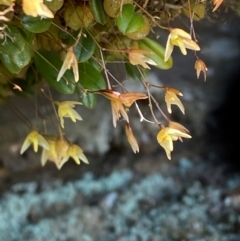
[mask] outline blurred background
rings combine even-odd
[[[99,96],[97,106],[92,110],[87,110],[82,107],[77,109],[85,121],[74,124],[67,120],[65,131],[71,141],[80,145],[91,164],[77,166],[72,160],[68,161],[60,171],[50,162],[43,168],[40,164],[40,157],[30,149],[20,157],[19,151],[28,131],[9,106],[0,106],[0,241],[151,241],[189,240],[194,241],[240,241],[240,168],[238,152],[238,140],[239,132],[237,118],[240,70],[240,19],[235,12],[223,7],[217,18],[210,15],[203,20],[194,23],[195,30],[201,50],[199,57],[204,60],[208,68],[206,83],[202,74],[198,80],[194,68],[195,56],[189,50],[187,56],[182,56],[178,48],[173,51],[174,66],[170,71],[160,71],[152,68],[148,78],[149,83],[177,88],[183,93],[182,102],[185,107],[185,116],[177,108],[173,107],[172,120],[179,122],[189,129],[193,139],[175,143],[171,161],[167,160],[164,151],[156,141],[157,127],[144,122],[140,124],[138,112],[131,106],[130,117],[134,133],[139,143],[140,153],[134,154],[127,142],[124,131],[124,124],[119,122],[117,128],[113,129],[109,102]],[[32,107],[29,101],[14,97],[11,103],[35,123],[39,122],[34,113],[34,99]],[[164,93],[152,88],[152,92],[165,112]],[[176,26],[188,30],[189,22],[187,18],[181,17],[176,19]],[[128,79],[124,79],[128,88],[138,89],[140,84]],[[144,102],[139,102],[143,114],[148,115],[148,105]],[[167,35],[161,32],[159,42],[166,43]],[[43,113],[45,103],[38,103]],[[174,22],[170,25],[175,28]]]

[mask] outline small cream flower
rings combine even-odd
[[[201,50],[200,49],[200,48],[196,42],[192,40],[191,35],[183,30],[181,29],[175,28],[170,30],[170,34],[169,34],[166,46],[165,54],[164,59],[165,62],[169,59],[172,53],[174,45],[179,47],[183,55],[186,55],[187,53],[186,48],[197,51]]]
[[[54,16],[53,14],[43,2],[43,0],[23,0],[22,4],[23,10],[26,15],[31,15],[29,16],[35,17],[39,16],[43,18],[54,18]]]
[[[79,166],[80,162],[81,159],[84,163],[89,164],[88,160],[87,159],[83,152],[83,151],[78,145],[74,144],[70,144],[67,151],[66,152],[61,159],[58,165],[58,167],[60,170],[63,165],[63,164],[67,162],[69,158],[73,158],[75,162],[76,162]]]
[[[75,82],[78,82],[79,78],[78,62],[76,56],[74,52],[74,46],[71,46],[68,50],[67,54],[66,55],[62,66],[59,72],[57,79],[57,81],[59,81],[66,71],[68,69],[73,68],[73,71]]]
[[[177,105],[179,107],[183,114],[185,114],[185,110],[183,105],[180,100],[177,96],[177,95],[182,96],[184,95],[179,91],[177,89],[165,87],[166,91],[165,97],[165,101],[167,105],[167,109],[170,114],[172,113],[171,106],[172,105]]]
[[[163,147],[169,160],[171,159],[171,153],[173,150],[173,141],[175,141],[181,138],[182,137],[186,138],[190,138],[192,137],[188,134],[179,130],[168,127],[164,128],[162,128],[157,135],[157,140],[159,144]]]
[[[49,150],[50,147],[48,143],[43,136],[36,131],[37,130],[32,130],[28,135],[25,140],[21,148],[20,153],[21,154],[23,154],[30,145],[33,144],[34,153],[38,151],[38,146],[42,146],[44,149]]]
[[[76,106],[74,105],[79,105],[83,104],[81,102],[73,101],[66,101],[60,102],[56,101],[54,102],[58,107],[58,115],[60,119],[60,122],[63,129],[64,127],[64,117],[69,118],[74,122],[76,122],[76,120],[82,120],[82,118],[73,108]]]

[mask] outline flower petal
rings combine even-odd
[[[41,2],[40,7],[38,11],[38,15],[44,18],[54,18],[54,16],[50,9],[44,4],[42,3]]]
[[[31,141],[27,138],[29,137],[27,137],[24,142],[21,148],[20,153],[21,155],[28,149],[31,144]]]
[[[178,37],[189,39],[192,39],[190,34],[183,30],[178,28],[173,28],[175,29],[172,29],[170,34],[172,39],[174,39]]]
[[[171,37],[169,34],[167,42],[164,56],[164,60],[165,62],[168,61],[168,60],[170,57],[172,53],[174,45],[173,47],[173,45],[170,40],[171,38]]]
[[[147,95],[143,93],[133,92],[129,92],[127,93],[122,93],[119,98],[121,100],[122,104],[123,104],[127,107],[130,107],[133,103],[134,102],[137,100],[143,99],[147,99],[148,97]]]
[[[84,152],[82,152],[78,154],[78,156],[84,163],[89,164],[87,157],[82,153]]]
[[[49,150],[50,150],[50,148],[49,144],[46,140],[42,135],[38,134],[38,145],[42,146],[44,149]]]
[[[199,45],[194,41],[193,40],[185,39],[184,38],[182,39],[184,44],[186,48],[197,51],[201,50],[200,49]]]
[[[134,153],[138,153],[139,151],[139,147],[136,139],[134,135],[133,134],[132,130],[129,124],[127,123],[125,126],[125,131],[127,138],[128,141]]]
[[[70,117],[73,122],[76,122],[76,120],[83,120],[81,116],[73,109],[72,109],[70,110],[69,110],[67,115],[64,117]]]
[[[167,90],[165,96],[165,101],[167,105],[167,109],[170,114],[172,113],[171,106],[172,105],[177,105],[183,114],[185,114],[185,110],[183,105],[182,103],[175,93],[171,91]]]

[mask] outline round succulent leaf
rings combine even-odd
[[[27,44],[21,53],[10,56],[10,57],[15,64],[21,69],[30,63],[32,56],[32,52],[29,46]]]
[[[132,4],[124,4],[122,8],[122,12],[117,18],[117,25],[120,31],[124,34],[134,32],[142,28],[144,24],[144,20],[143,16],[139,13],[134,12],[134,5]]]
[[[132,32],[126,34],[126,37],[130,38],[128,39],[137,40],[142,39],[146,37],[149,33],[152,27],[151,26],[147,17],[145,16],[143,16],[144,20],[144,24],[141,28],[136,31]]]
[[[69,6],[68,6],[64,13],[64,19],[67,25],[68,26],[72,29],[77,31],[78,30],[83,27],[88,27],[93,20],[93,16],[91,11],[89,7],[87,5],[83,5],[75,7],[71,5]]]
[[[165,48],[157,42],[149,38],[145,38],[143,39],[138,41],[139,50],[140,49],[145,50],[149,52],[148,54],[143,54],[147,57],[152,60],[156,63],[155,67],[166,70],[171,68],[173,64],[173,61],[171,57],[165,62],[164,60]]]
[[[94,40],[91,36],[90,34],[86,33],[87,34],[82,34],[82,35],[76,47],[75,45],[74,52],[78,60],[78,62],[84,62],[88,60],[93,54],[95,50],[96,46],[96,44]]]
[[[9,55],[5,54],[0,54],[0,58],[2,63],[6,68],[8,70],[12,73],[14,74],[18,74],[21,70],[21,68],[15,63],[14,62],[10,57]]]
[[[75,88],[75,82],[73,73],[69,70],[66,70],[66,71],[62,77],[57,83],[57,80],[58,74],[62,66],[63,62],[56,56],[51,52],[46,50],[40,50],[34,54],[34,62],[37,70],[40,74],[50,86],[52,86],[54,89],[63,94],[71,94],[74,92]]]
[[[115,18],[118,16],[119,12],[120,9],[123,4],[130,3],[132,4],[133,2],[133,0],[104,0],[104,9],[105,11],[110,17]]]
[[[44,1],[44,3],[48,8],[54,12],[58,11],[63,5],[64,1],[65,0],[53,0],[51,1]]]
[[[97,22],[103,25],[108,21],[108,16],[105,11],[104,8],[103,4],[103,0],[90,0],[90,3],[89,1],[91,11],[94,17]]]
[[[28,15],[24,15],[21,20],[21,22],[24,28],[30,32],[35,33],[40,33],[45,32],[50,28],[52,21],[52,20],[48,18],[34,17]]]
[[[97,102],[97,98],[96,94],[90,93],[84,93],[86,94],[82,95],[81,101],[85,107],[89,109],[93,109],[95,106]]]
[[[26,45],[24,49],[21,52],[14,55],[3,54],[2,52],[1,57],[1,59],[4,66],[12,73],[16,74],[20,72],[22,68],[23,68],[30,63],[32,56],[30,47]]]
[[[20,31],[15,27],[11,25],[8,25],[8,28],[6,28],[5,33],[5,37],[1,39],[0,40],[0,51],[4,54],[9,55],[13,55],[21,53],[25,47],[25,40],[22,35]]]
[[[82,88],[95,91],[95,90],[104,89],[106,88],[106,83],[101,73],[90,64],[88,63],[80,63],[79,66],[79,81],[77,84],[81,86]]]

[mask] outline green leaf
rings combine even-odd
[[[54,0],[50,1],[44,1],[44,4],[51,10],[55,12],[57,11],[63,6],[64,0]]]
[[[68,33],[69,32],[64,31],[61,29],[59,29],[58,36],[58,37],[62,42],[64,44],[68,46],[73,46],[71,45],[75,44],[77,36],[78,36],[79,32],[79,30],[75,31],[72,30],[72,31]]]
[[[25,40],[19,30],[15,27],[9,24],[5,31],[5,37],[1,39],[0,40],[0,52],[7,55],[13,55],[21,53],[25,47]]]
[[[31,59],[31,52],[30,47],[26,46],[25,47],[21,53],[18,53],[14,55],[1,54],[0,57],[4,66],[12,73],[17,74],[21,71],[22,67],[23,68],[30,63]]]
[[[96,69],[90,64],[88,63],[80,63],[79,66],[79,81],[77,84],[81,86],[82,88],[95,91],[96,90],[102,89],[106,89],[106,83],[103,77],[100,72]]]
[[[51,19],[47,18],[43,18],[43,19],[40,17],[33,17],[28,15],[24,15],[21,20],[21,22],[25,29],[29,31],[29,32],[36,33],[41,33],[47,31],[50,27],[52,22]]]
[[[75,85],[74,76],[72,72],[73,71],[67,70],[65,72],[61,79],[57,82],[57,77],[63,63],[60,59],[51,52],[46,50],[40,50],[34,54],[34,62],[38,71],[45,80],[56,90],[61,93],[66,94],[71,94],[73,93],[75,89]]]
[[[93,109],[95,106],[97,102],[97,98],[96,94],[90,93],[84,93],[86,94],[82,95],[81,101],[85,107],[90,108],[88,109]]]
[[[92,13],[94,17],[97,22],[103,25],[108,21],[108,16],[105,11],[103,5],[103,0],[90,0],[90,8]]]
[[[97,102],[97,95],[92,93],[86,93],[83,91],[81,86],[79,85],[77,86],[76,87],[76,92],[80,100],[86,108],[93,109],[95,106]]]
[[[32,53],[30,47],[26,45],[24,49],[21,53],[11,56],[12,59],[14,63],[22,69],[24,67],[28,64],[30,63],[32,57]]]
[[[144,54],[144,55],[152,60],[157,64],[155,67],[166,70],[171,68],[173,64],[173,62],[172,58],[169,58],[169,60],[165,62],[164,59],[165,48],[157,42],[149,38],[145,38],[143,39],[138,41],[138,45],[140,49],[149,51],[149,54]]]
[[[31,32],[27,31],[29,30],[23,29],[22,32],[23,32],[23,36],[26,42],[31,45],[35,36],[35,34]]]
[[[142,81],[146,75],[147,70],[142,68],[138,66],[135,66],[129,63],[125,63],[125,68],[128,75],[133,79],[138,81]]]
[[[91,57],[88,61],[89,65],[90,64],[96,69],[100,72],[102,72],[103,68],[103,67],[96,59],[96,58]]]
[[[144,19],[142,15],[134,12],[134,5],[132,4],[124,4],[122,10],[122,14],[117,17],[117,25],[120,31],[124,34],[125,34],[137,31],[143,27],[144,23]]]
[[[3,64],[11,73],[18,74],[21,70],[21,68],[15,64],[13,60],[11,59],[9,55],[3,54],[2,55],[1,53],[0,58]]]
[[[89,35],[91,34],[85,33],[87,34],[82,34],[81,38],[80,38],[79,42],[75,48],[74,47],[74,52],[78,60],[78,62],[84,62],[88,60],[93,54],[95,50],[96,45],[93,38]]]

